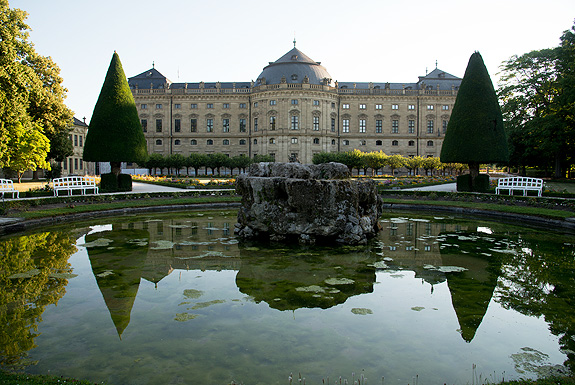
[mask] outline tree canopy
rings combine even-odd
[[[8,149],[10,138],[17,132],[21,138],[40,138],[42,143],[49,143],[45,138],[50,137],[68,129],[73,116],[72,112],[64,103],[66,90],[62,85],[63,79],[59,76],[60,70],[50,57],[44,57],[35,52],[33,45],[29,40],[29,27],[25,22],[27,13],[19,9],[10,9],[9,5],[7,0],[0,0],[0,167],[16,168],[15,161],[21,166],[21,158],[14,158],[15,152]],[[40,149],[45,158],[47,154],[46,146],[29,146],[30,150]],[[38,158],[39,153],[30,156]],[[28,132],[22,136],[22,130]],[[32,167],[38,162],[33,162]]]
[[[447,128],[441,152],[441,161],[446,163],[450,162],[467,163],[470,167],[470,171],[476,170],[477,174],[481,163],[507,162],[509,158],[506,135],[504,130],[502,114],[494,88],[482,58],[479,52],[475,52],[470,58],[465,74],[463,78]]]
[[[119,166],[120,162],[145,162],[147,158],[147,147],[133,97],[131,92],[118,55],[115,51],[114,53],[92,116],[85,142],[83,158],[86,161],[96,161],[111,162],[113,173]]]
[[[561,37],[561,44],[557,47],[532,51],[519,56],[515,55],[501,65],[501,80],[498,91],[499,96],[503,104],[502,110],[508,132],[511,165],[523,168],[533,166],[545,169],[554,169],[556,177],[562,177],[575,161],[575,25],[571,30],[565,31]]]

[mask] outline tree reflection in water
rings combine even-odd
[[[30,235],[14,237],[0,241],[0,365],[8,367],[17,367],[31,363],[24,360],[29,350],[35,347],[34,338],[38,336],[38,325],[42,320],[42,315],[47,305],[57,304],[65,293],[65,288],[68,282],[67,278],[73,277],[68,259],[76,251],[76,247],[70,234],[66,232],[44,232]]]

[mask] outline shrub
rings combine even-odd
[[[118,191],[132,191],[132,178],[130,174],[119,174],[117,183],[118,185]]]
[[[100,192],[115,192],[119,191],[118,188],[118,179],[115,174],[111,173],[106,173],[108,174],[101,174],[100,188]]]

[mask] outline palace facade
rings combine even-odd
[[[241,155],[252,157],[257,154],[273,156],[276,161],[286,162],[292,157],[297,157],[301,163],[311,163],[313,155],[320,152],[340,152],[358,149],[364,152],[382,151],[389,155],[396,154],[407,156],[439,156],[445,132],[461,81],[461,79],[436,68],[425,76],[420,76],[416,83],[334,82],[327,69],[296,48],[294,43],[294,48],[277,60],[268,64],[254,82],[173,83],[154,68],[128,79],[136,104],[150,154],[155,152],[166,156],[177,153],[187,156],[191,153],[224,153],[231,157]]]

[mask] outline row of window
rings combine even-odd
[[[222,145],[230,145],[230,139],[222,139]],[[312,143],[316,145],[320,144],[320,138],[313,138]],[[214,145],[214,140],[209,138],[206,142],[206,145]],[[392,146],[399,146],[399,140],[392,140],[391,143]],[[416,145],[414,140],[408,140],[408,146],[412,147]],[[375,143],[376,146],[382,146],[384,141],[380,140],[376,140]],[[239,139],[239,145],[246,145],[247,141],[244,139]],[[291,140],[291,144],[298,144],[298,138],[294,137]],[[342,140],[342,144],[345,146],[350,145],[350,140]],[[428,140],[427,143],[427,147],[433,147],[435,142]],[[276,144],[276,138],[269,138],[269,144]],[[198,141],[195,139],[191,139],[190,145],[198,145]],[[162,139],[156,139],[155,144],[158,145],[162,145],[163,143]],[[359,144],[362,146],[368,145],[366,140],[360,140]],[[177,139],[174,141],[174,145],[180,145],[182,144],[181,140]],[[258,140],[253,138],[253,144],[256,145],[258,144]],[[332,138],[331,143],[332,145],[336,145],[336,140]]]
[[[68,158],[67,160],[62,163],[63,169],[68,171],[70,173],[74,172],[74,170],[83,170],[83,159],[81,158]]]
[[[231,108],[230,103],[222,103],[222,107],[225,109],[229,109]],[[197,103],[193,103],[189,105],[191,109],[195,109],[199,108]],[[207,103],[206,106],[207,109],[214,109],[214,103]],[[239,108],[241,109],[245,109],[247,108],[247,104],[245,103],[239,103]],[[159,103],[158,102],[155,106],[156,109],[163,109],[163,104]],[[179,103],[175,103],[174,105],[174,109],[181,109],[182,105]],[[140,108],[143,109],[148,109],[148,105],[146,104],[140,104]]]
[[[73,145],[76,147],[83,147],[83,136],[81,135],[74,135],[70,134],[69,137],[69,138],[72,143],[73,140]]]
[[[359,109],[362,110],[367,110],[367,104],[360,103],[359,105]],[[416,107],[414,104],[411,104],[407,105],[407,110],[412,110],[412,111],[416,109]],[[380,104],[375,104],[375,110],[382,110],[384,105]],[[391,107],[392,110],[399,110],[399,104],[392,104]],[[435,109],[435,106],[430,104],[431,105],[426,105],[426,109],[431,111]],[[342,109],[350,109],[350,104],[346,103],[342,104]],[[449,105],[442,105],[442,110],[444,111],[448,111],[449,109]]]
[[[410,147],[414,147],[415,145],[415,141],[413,140],[409,140],[408,142],[408,146]],[[392,140],[391,143],[392,146],[399,146],[399,141],[397,140]],[[434,142],[432,140],[428,140],[430,141],[427,141],[427,147],[432,147],[434,146]],[[350,141],[348,140],[342,140],[342,145],[346,146],[350,145]],[[365,146],[367,145],[367,141],[365,140],[360,140],[359,143],[360,146]],[[376,146],[381,146],[383,145],[383,141],[381,140],[376,140],[375,143]]]
[[[367,110],[368,108],[367,104],[361,103],[359,105],[359,110]],[[417,108],[413,103],[406,106],[408,110],[414,110]],[[198,103],[190,103],[190,109],[198,109]],[[214,103],[206,103],[206,109],[214,109]],[[230,109],[231,107],[230,103],[222,103],[223,109]],[[383,104],[375,104],[375,110],[383,110]],[[391,104],[391,110],[399,110],[399,104]],[[291,99],[291,105],[299,105],[299,100],[297,99]],[[247,109],[247,104],[245,103],[239,103],[239,109]],[[273,106],[277,105],[277,100],[269,100],[269,105]],[[342,104],[342,109],[350,109],[350,104],[348,103]],[[435,106],[431,104],[425,106],[427,110],[434,110]],[[320,106],[320,100],[313,100],[313,106]],[[163,109],[163,104],[157,103],[155,106],[156,109]],[[182,105],[178,103],[174,104],[174,109],[181,109]],[[449,105],[442,105],[441,109],[445,111],[449,110]],[[148,104],[141,104],[140,109],[148,109]],[[259,104],[258,102],[254,102],[254,107],[257,108]],[[335,108],[335,103],[331,103],[332,108]]]
[[[295,115],[290,117],[290,130],[299,130],[299,116]],[[342,119],[342,133],[350,133],[350,119]],[[367,119],[359,119],[359,133],[367,133]],[[312,123],[312,128],[315,132],[320,130],[320,117],[314,115]],[[434,133],[435,127],[435,120],[429,119],[426,126],[428,135]],[[391,121],[391,133],[399,134],[399,120],[396,119]],[[214,119],[210,118],[206,120],[206,132],[214,132]],[[230,119],[224,118],[222,121],[222,132],[230,132]],[[375,133],[383,133],[383,120],[379,119],[375,121]],[[190,119],[190,132],[198,132],[198,119]],[[408,134],[414,134],[416,129],[415,120],[408,120]],[[269,116],[269,130],[275,130],[277,119],[275,116]],[[247,123],[246,119],[242,118],[239,121],[239,132],[246,132]],[[156,119],[155,132],[163,132],[163,119]],[[181,119],[174,119],[174,132],[181,132],[182,128]],[[141,122],[143,132],[148,132],[148,124],[147,119],[142,119]],[[254,118],[254,131],[258,132],[259,126],[258,118]],[[443,134],[447,130],[448,121],[443,119],[442,124]],[[331,131],[335,133],[335,119],[331,118]],[[80,136],[80,144],[83,140]]]
[[[350,119],[342,119],[342,133],[350,133]],[[367,133],[367,119],[359,119],[359,133]],[[434,133],[435,127],[435,120],[429,119],[431,120],[427,120],[426,132],[430,134]],[[395,134],[399,133],[399,120],[391,120],[391,133]],[[415,134],[416,127],[415,120],[408,120],[408,134]],[[375,120],[375,133],[383,133],[383,120]],[[448,120],[442,120],[442,130],[444,134],[447,130]]]

